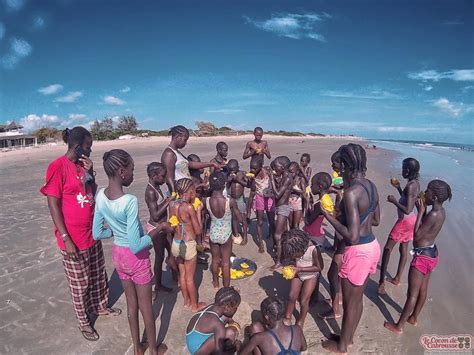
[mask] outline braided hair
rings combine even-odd
[[[133,161],[133,160],[129,153],[121,149],[114,149],[107,152],[103,154],[103,166],[106,173],[108,177],[113,177],[118,169],[128,167]]]
[[[185,193],[193,186],[193,182],[191,179],[187,178],[183,178],[178,180],[177,180],[175,184],[176,188],[176,192],[181,196]]]
[[[223,287],[217,291],[216,295],[215,296],[215,304],[219,305],[220,306],[231,306],[231,307],[239,305],[241,301],[241,297],[239,293],[234,287],[230,286],[226,287]]]
[[[331,155],[331,162],[339,164],[341,164],[341,154],[340,149],[345,146],[341,146],[338,150]]]
[[[449,202],[452,198],[452,193],[450,185],[445,182],[441,180],[436,179],[431,181],[430,181],[428,185],[428,188],[433,191],[434,194],[437,198],[440,203],[442,203],[449,199]]]
[[[289,259],[293,259],[297,257],[301,257],[307,251],[308,245],[310,239],[308,234],[302,230],[296,229],[292,229],[288,231],[285,231],[282,235],[282,251],[284,258]]]
[[[163,163],[159,162],[153,162],[147,165],[147,175],[150,177],[155,174],[161,171],[165,171],[167,170],[165,165]]]
[[[416,159],[412,158],[407,158],[405,159],[404,159],[402,164],[407,168],[409,173],[408,175],[408,179],[410,180],[417,179],[419,176],[420,164]]]
[[[88,137],[92,138],[91,134],[88,130],[83,127],[79,126],[75,127],[71,129],[67,128],[66,129],[62,131],[62,135],[63,141],[67,144],[69,148],[71,148],[78,144],[78,145],[82,145],[83,144],[86,137]]]
[[[349,143],[349,144],[341,146],[339,150],[340,152],[343,169],[347,169],[349,172],[351,177],[354,178],[359,174],[365,175],[367,169],[366,164],[367,160],[366,157],[366,153],[364,149],[361,145],[357,144]]]
[[[215,171],[217,172],[212,173],[209,178],[209,185],[211,190],[214,191],[222,191],[225,187],[225,185],[227,180],[225,174],[219,171]]]
[[[261,311],[263,316],[273,323],[284,318],[285,313],[285,309],[283,301],[276,297],[266,297],[262,302],[260,306]]]
[[[189,136],[189,130],[185,127],[181,125],[177,125],[170,128],[168,135],[170,135],[173,137],[180,135]]]

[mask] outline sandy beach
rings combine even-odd
[[[0,153],[0,172],[2,241],[0,248],[0,353],[47,354],[131,354],[131,340],[126,314],[125,298],[111,259],[112,240],[103,242],[111,291],[111,302],[125,311],[119,318],[99,318],[94,325],[102,338],[97,342],[89,342],[83,339],[78,329],[59,253],[53,234],[53,227],[45,197],[39,193],[49,162],[66,152],[66,145],[57,145]],[[400,288],[387,283],[387,295],[381,298],[376,293],[379,274],[372,275],[364,299],[364,312],[354,339],[353,354],[372,353],[382,354],[417,353],[424,352],[418,340],[422,334],[472,334],[473,289],[471,273],[473,265],[472,248],[472,230],[467,223],[472,216],[472,202],[458,201],[447,205],[447,221],[439,237],[440,261],[431,278],[428,298],[417,327],[406,326],[404,335],[399,337],[387,331],[383,326],[384,320],[397,320],[406,298],[408,266],[405,271]],[[279,275],[268,270],[273,260],[268,253],[258,254],[255,243],[250,241],[245,247],[234,246],[234,254],[254,260],[258,266],[257,272],[247,280],[231,282],[241,290],[242,302],[235,318],[241,325],[248,325],[258,314],[260,302],[268,295],[279,295],[286,300],[290,284]],[[98,186],[104,186],[107,181],[102,165],[102,154],[113,148],[123,148],[131,154],[135,162],[135,179],[128,192],[139,197],[141,221],[148,219],[148,213],[144,199],[144,191],[148,180],[145,170],[148,163],[160,160],[162,151],[170,141],[168,137],[152,137],[125,141],[94,142],[91,158],[94,162]],[[170,272],[164,273],[164,284],[175,288],[172,294],[160,294],[154,305],[158,338],[168,344],[170,354],[187,354],[184,341],[185,328],[192,313],[182,307],[182,299],[176,284],[172,282]],[[396,208],[386,202],[386,196],[397,192],[389,185],[389,179],[393,174],[400,178],[401,168],[394,169],[393,163],[400,159],[400,153],[384,149],[368,149],[367,153],[368,165],[367,177],[375,183],[379,190],[381,209],[381,224],[374,230],[379,243],[383,246],[396,218]],[[298,162],[302,153],[311,153],[313,173],[323,171],[331,172],[330,155],[341,145],[349,142],[349,138],[279,137],[265,137],[269,142],[272,156],[287,155]],[[329,296],[326,274],[331,258],[324,253],[325,268],[320,290],[320,302],[311,309],[304,330],[308,344],[308,354],[325,353],[320,344],[325,335],[340,331],[340,321],[323,321],[316,316],[318,312],[329,307],[322,300]],[[196,153],[204,162],[215,156],[215,144],[223,139],[229,144],[229,158],[238,158],[242,169],[248,169],[248,161],[242,162],[241,156],[248,137],[217,137],[197,138],[191,137],[184,151],[185,154]],[[201,301],[213,302],[214,293],[209,268],[198,265],[196,278]],[[388,270],[393,276],[398,262],[398,249],[394,248]],[[325,222],[325,228],[331,235],[334,230]],[[255,224],[252,220],[251,233],[255,235]],[[422,188],[428,182],[422,179]],[[269,240],[266,248],[272,248]]]

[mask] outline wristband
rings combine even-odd
[[[64,233],[62,234],[61,235],[61,239],[64,243],[66,242],[68,238],[70,238],[69,234],[68,233]]]

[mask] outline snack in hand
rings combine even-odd
[[[329,195],[330,194],[325,194],[321,197],[320,201],[321,207],[329,213],[332,214],[334,214],[335,210],[334,204],[332,200]]]
[[[196,211],[201,204],[201,200],[197,197],[196,196],[193,202],[193,206]]]
[[[177,227],[179,224],[179,220],[177,216],[174,215],[170,217],[168,221],[170,223],[171,227]]]
[[[290,266],[284,266],[282,270],[282,274],[284,279],[290,280],[294,278],[296,273],[294,267]]]
[[[246,176],[250,178],[254,178],[255,176],[256,175],[250,172],[249,172],[245,174],[247,175]]]
[[[393,177],[390,180],[390,184],[391,182],[392,186],[396,187],[400,186],[400,183],[398,179]]]

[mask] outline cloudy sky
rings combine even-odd
[[[267,129],[282,129],[341,134],[354,134],[370,138],[410,139],[473,143],[474,95],[474,2],[453,0],[439,1],[386,1],[382,0],[346,1],[251,1],[60,0],[0,0],[0,122],[17,121],[31,129],[47,126],[62,127],[87,124],[94,119],[125,114],[134,114],[142,128],[165,129],[177,123],[193,127],[196,120],[205,120],[238,128],[252,128],[257,124]]]

